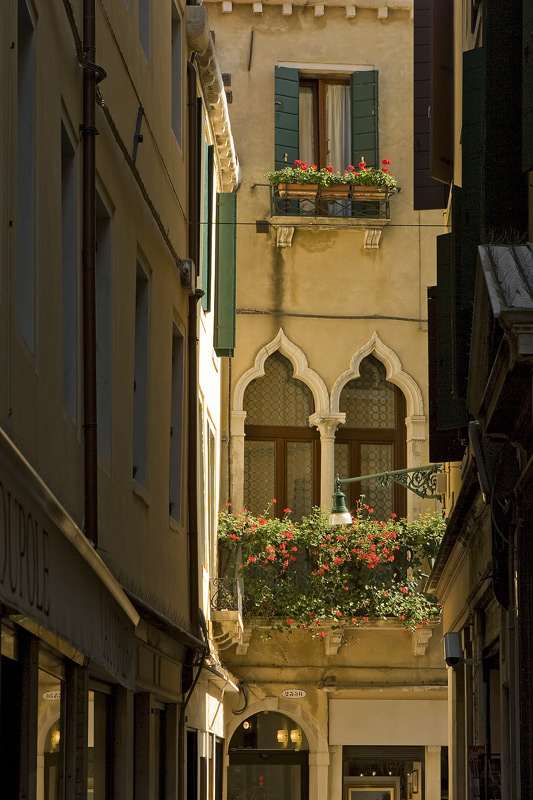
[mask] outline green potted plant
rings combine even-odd
[[[390,172],[389,166],[391,162],[387,159],[382,159],[382,167],[368,167],[363,157],[358,165],[358,171],[351,164],[348,168],[350,181],[352,188],[352,199],[364,201],[380,201],[388,198],[395,190],[397,186],[397,181]]]
[[[318,187],[321,180],[321,174],[316,165],[308,165],[304,162],[297,159],[294,164],[272,172],[267,172],[266,176],[271,184],[277,185],[280,198],[295,198],[314,199],[318,191]]]

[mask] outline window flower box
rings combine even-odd
[[[279,196],[284,199],[287,198],[310,199],[315,199],[318,191],[318,184],[305,184],[284,182],[286,183],[277,183]]]
[[[380,202],[388,200],[393,192],[388,187],[370,186],[352,186],[352,199],[355,201],[365,201]]]

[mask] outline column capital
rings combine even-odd
[[[232,411],[231,416],[231,426],[232,428],[231,433],[232,437],[235,436],[240,436],[244,437],[244,430],[245,420],[247,415],[247,411]]]
[[[326,413],[316,412],[309,417],[309,425],[314,426],[318,429],[322,440],[327,439],[334,439],[336,430],[339,424],[343,424],[346,419],[346,415],[344,412],[336,413]]]

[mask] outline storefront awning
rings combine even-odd
[[[45,483],[2,429],[0,429],[0,600],[9,610],[26,615],[75,647],[103,668],[122,685],[133,688],[135,679],[135,660],[134,633],[139,615],[103,561]]]

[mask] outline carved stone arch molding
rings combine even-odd
[[[407,415],[406,419],[407,435],[407,441],[418,440],[425,440],[426,436],[425,426],[426,420],[421,389],[415,379],[404,371],[399,356],[383,342],[375,331],[370,340],[355,352],[350,362],[350,367],[338,377],[333,386],[331,396],[331,405],[332,413],[338,413],[342,389],[349,381],[360,377],[360,365],[363,359],[373,353],[385,366],[387,380],[397,386],[405,396]]]
[[[246,714],[233,716],[228,722],[225,733],[226,752],[227,754],[231,740],[236,729],[245,719],[265,711],[278,712],[287,716],[292,719],[301,727],[307,738],[309,746],[309,800],[321,800],[328,796],[328,771],[330,759],[328,741],[316,718],[299,702],[290,701],[280,697],[267,697],[250,705],[246,710]]]
[[[257,354],[254,365],[242,375],[235,386],[233,402],[233,412],[238,414],[243,411],[244,394],[247,387],[252,380],[264,376],[265,372],[264,366],[267,358],[273,353],[278,351],[292,362],[294,373],[294,377],[304,383],[311,390],[314,399],[315,413],[325,414],[329,413],[329,394],[325,383],[321,377],[308,366],[307,358],[301,349],[287,338],[281,327],[276,337],[270,342],[261,348]]]

